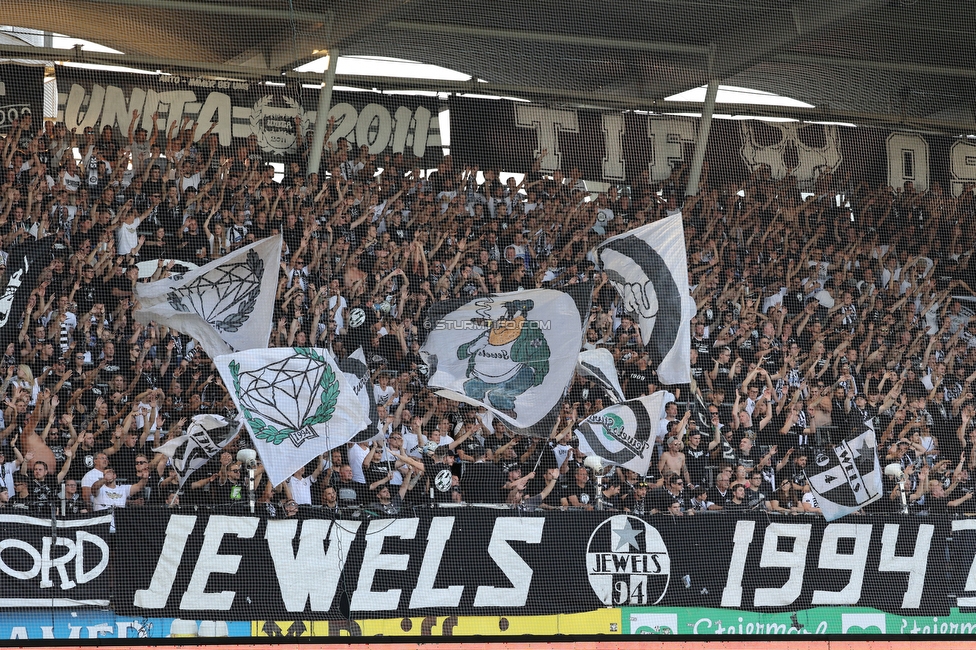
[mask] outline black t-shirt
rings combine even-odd
[[[667,489],[661,489],[655,491],[649,498],[652,504],[652,507],[660,513],[666,513],[672,504],[676,502],[682,504],[683,509],[686,505],[686,500],[681,493],[674,495]]]
[[[115,470],[117,475],[119,484],[130,484],[139,481],[136,472],[135,459],[137,455],[141,453],[139,449],[122,444],[120,448],[113,453],[110,457],[111,468]]]
[[[656,378],[649,368],[642,370],[635,366],[622,373],[626,385],[625,392],[626,399],[636,399],[649,393],[648,385],[655,382]]]
[[[760,510],[764,508],[764,505],[767,500],[767,496],[761,488],[753,490],[751,487],[746,489],[746,493],[745,500],[749,509]]]
[[[372,461],[364,470],[364,475],[367,489],[372,485],[390,475],[391,471],[395,471],[388,463],[384,462],[377,463]],[[388,483],[391,487],[391,491],[395,491],[393,485]]]
[[[684,452],[686,460],[686,464],[692,483],[696,485],[701,485],[706,482],[707,476],[707,468],[709,463],[707,446],[704,442],[700,442],[696,450],[689,446],[685,447]]]
[[[623,497],[621,501],[624,508],[637,515],[643,515],[650,514],[652,508],[650,496],[646,496],[642,499],[637,499],[636,494],[633,492]]]
[[[335,487],[338,495],[338,501],[340,506],[348,506],[361,505],[364,503],[363,496],[367,486],[353,481],[343,482],[341,480],[336,483]]]
[[[425,462],[425,467],[429,481],[429,493],[433,493],[433,499],[435,503],[448,503],[453,501],[452,495],[453,489],[453,467],[445,463],[429,463]]]
[[[727,504],[722,507],[725,512],[736,513],[742,513],[750,510],[749,505],[745,502],[738,504],[735,503],[730,500]]]
[[[39,481],[32,477],[28,483],[31,503],[34,509],[44,509],[55,503],[58,493],[56,479],[54,476],[49,474],[43,481]]]
[[[596,503],[595,486],[589,483],[580,488],[575,481],[572,481],[560,487],[560,501],[564,497],[569,505],[573,505],[569,497],[575,495],[580,506],[591,506]]]
[[[182,239],[182,244],[178,246],[178,250],[182,253],[183,257],[190,259],[197,257],[198,252],[202,249],[207,250],[209,245],[206,235],[201,230],[194,234],[189,232],[184,233]]]
[[[713,486],[708,489],[707,494],[708,500],[724,508],[732,501],[732,491],[730,487],[723,495],[716,486]]]
[[[83,449],[80,445],[75,451],[71,465],[66,476],[66,480],[72,479],[77,481],[81,481],[85,474],[89,471],[94,468],[94,459],[99,451],[94,447],[87,449]]]
[[[747,469],[751,470],[759,460],[759,454],[754,447],[750,449],[749,455],[744,453],[740,447],[735,450],[735,461],[737,465],[741,465]]]
[[[96,278],[89,282],[81,282],[79,288],[74,294],[77,305],[77,313],[79,318],[86,316],[91,310],[95,303],[105,303],[107,294],[109,293],[104,284],[101,280]]]
[[[228,504],[243,503],[246,498],[246,488],[242,485],[231,481],[227,481],[222,483],[218,480],[212,484],[211,491],[213,502],[217,504]]]
[[[124,299],[124,297],[112,295],[112,291],[116,289],[129,294],[133,294],[133,283],[129,278],[123,275],[112,279],[108,284],[109,296],[111,294],[110,303],[106,308],[114,308],[118,301]]]
[[[477,462],[467,464],[463,471],[460,484],[466,503],[503,503],[507,495],[503,494],[502,487],[506,481],[501,469],[495,464],[487,462]]]

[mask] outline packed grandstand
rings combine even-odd
[[[866,137],[815,124],[812,133],[760,123],[716,124],[713,136],[743,142],[741,157],[707,156],[694,194],[686,196],[691,168],[683,161],[595,187],[581,171],[546,169],[547,148],[497,165],[478,164],[478,146],[455,126],[455,156],[420,141],[424,102],[404,99],[413,141],[371,153],[370,134],[329,119],[320,170],[307,173],[312,130],[300,109],[281,122],[282,97],[256,101],[245,138],[207,122],[104,107],[100,123],[71,101],[77,87],[92,115],[96,94],[86,74],[63,72],[70,82],[53,120],[22,113],[3,135],[0,218],[6,293],[0,300],[4,408],[0,425],[0,514],[7,515],[0,570],[23,594],[4,597],[10,607],[86,607],[120,616],[236,620],[252,635],[365,633],[361,616],[441,616],[520,613],[539,615],[589,616],[600,608],[668,606],[674,619],[644,609],[583,628],[592,632],[648,631],[753,634],[703,617],[758,609],[755,633],[833,632],[840,624],[799,609],[832,603],[944,618],[970,606],[972,465],[976,462],[976,317],[972,310],[974,195],[972,183],[885,184]],[[618,263],[635,249],[619,243],[649,228],[678,234],[681,268],[674,267],[675,240],[653,253],[662,261],[645,285],[620,279]],[[342,412],[340,374],[359,382],[366,421]],[[771,130],[793,147],[772,166],[756,153]],[[271,337],[245,347],[235,342],[260,315]],[[270,444],[298,452],[322,450],[287,470]],[[205,317],[210,339],[177,328],[189,312]],[[682,120],[649,118],[643,131],[686,132]],[[404,106],[361,105],[359,115],[400,115]],[[665,161],[628,142],[623,155]],[[145,618],[130,632],[150,636]]]

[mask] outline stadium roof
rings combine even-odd
[[[121,51],[124,55],[30,48],[0,44],[0,57],[80,61],[251,78],[289,76],[297,80],[318,81],[322,76],[293,70],[337,47],[340,54],[392,57],[439,65],[472,75],[471,82],[339,76],[337,84],[389,90],[437,90],[513,96],[554,104],[672,112],[700,111],[700,103],[665,101],[667,97],[717,79],[724,85],[744,87],[802,100],[814,108],[723,105],[718,112],[885,125],[956,134],[973,132],[976,89],[972,28],[976,23],[976,3],[953,0],[618,0],[612,3],[589,0],[502,0],[478,3],[453,0],[52,0],[6,0],[3,22],[95,41]]]

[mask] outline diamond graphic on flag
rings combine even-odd
[[[230,368],[233,378],[233,385],[244,415],[256,438],[277,445],[290,438],[295,447],[299,447],[308,440],[319,437],[313,426],[323,424],[331,419],[338,399],[339,383],[334,372],[325,359],[311,349],[295,348],[295,354],[260,367],[242,372],[238,363],[231,361]],[[298,399],[303,394],[320,395],[318,399],[312,399],[303,404]],[[254,416],[254,412],[260,413],[261,417]]]
[[[234,261],[223,264],[209,273],[199,277],[185,286],[169,292],[166,299],[176,311],[197,313],[219,331],[236,332],[248,319],[255,306],[260,293],[265,264],[258,252],[251,250],[243,261]]]

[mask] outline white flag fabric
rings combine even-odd
[[[152,449],[165,455],[171,459],[171,465],[177,473],[181,488],[189,476],[215,456],[235,437],[240,428],[240,423],[212,414],[194,415],[185,434],[174,438]]]
[[[588,455],[598,456],[610,465],[620,466],[634,471],[641,476],[646,475],[653,456],[655,435],[666,395],[666,391],[657,391],[651,395],[613,405],[586,418],[578,424],[575,431],[582,451]]]
[[[371,426],[353,438],[353,442],[367,442],[382,435],[378,426],[379,421],[371,374],[362,348],[361,347],[339,362],[339,366],[345,375],[353,392],[357,395],[363,409],[364,416],[371,422]]]
[[[599,246],[599,256],[602,267],[610,282],[622,297],[623,310],[635,317],[639,326],[642,341],[650,355],[662,383],[666,385],[690,383],[690,321],[696,311],[696,305],[690,294],[688,281],[687,258],[681,214],[679,213],[606,240]]]
[[[328,350],[315,348],[267,348],[243,351],[217,357],[214,362],[250,434],[255,448],[273,485],[278,485],[314,458],[350,440],[369,425],[361,403]]]
[[[589,308],[590,283],[583,283],[568,291],[540,289],[488,295],[460,304],[437,305],[427,317],[432,329],[421,351],[430,371],[427,385],[440,396],[486,408],[508,426],[530,435],[548,437],[552,411],[558,406],[569,383],[573,378],[582,337],[585,314]]]
[[[267,348],[271,332],[281,250],[282,236],[278,235],[251,244],[192,271],[177,279],[164,279],[149,283],[136,283],[136,292],[139,308],[133,312],[137,321],[144,323],[153,321],[176,329],[197,339],[212,357],[242,349]]]
[[[808,482],[825,519],[831,521],[855,512],[880,498],[884,489],[882,472],[878,456],[875,432],[869,420],[856,437],[844,441],[830,449],[819,452],[815,460],[806,471]]]
[[[618,374],[612,353],[607,348],[597,348],[592,350],[585,350],[579,353],[577,365],[577,373],[585,377],[591,377],[595,379],[608,390],[612,402],[617,403],[625,400],[624,394],[619,382]]]

